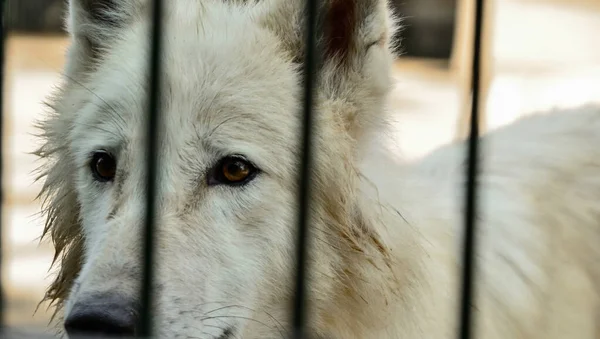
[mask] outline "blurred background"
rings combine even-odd
[[[38,243],[44,222],[39,218],[40,205],[35,199],[41,183],[34,183],[35,156],[30,154],[36,147],[33,124],[46,111],[42,103],[59,79],[68,40],[63,31],[64,0],[9,0],[6,20],[9,31],[6,43],[4,129],[4,195],[2,219],[2,278],[7,300],[6,319],[9,326],[45,331],[50,315],[44,304],[33,314],[49,280],[53,252],[48,243]],[[487,0],[485,9],[482,100],[480,111],[483,132],[492,130],[524,115],[552,107],[568,107],[600,101],[600,0]],[[394,67],[396,86],[390,99],[396,122],[395,144],[390,144],[390,150],[402,161],[413,161],[441,145],[464,137],[467,132],[473,16],[473,0],[392,0],[392,4],[404,20],[405,27],[398,36],[401,56]]]

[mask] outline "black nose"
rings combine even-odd
[[[136,335],[137,315],[137,310],[134,302],[128,299],[117,295],[107,294],[98,296],[77,302],[65,320],[64,326],[66,331],[70,338],[85,337],[132,337]]]

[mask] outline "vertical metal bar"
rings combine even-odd
[[[161,95],[160,87],[161,81],[161,69],[162,15],[162,0],[153,0],[150,48],[150,79],[149,97],[148,104],[147,147],[145,151],[147,158],[146,181],[146,193],[145,228],[142,254],[144,263],[143,270],[143,280],[141,286],[141,299],[140,336],[148,338],[152,336],[152,288],[154,268],[154,235],[156,216],[156,193],[158,172],[159,136],[158,128],[160,115]]]
[[[475,249],[476,245],[475,238],[476,206],[477,199],[476,194],[476,178],[478,170],[478,146],[479,128],[478,116],[480,83],[481,44],[483,9],[483,0],[475,0],[474,48],[472,70],[472,98],[470,132],[468,143],[468,165],[466,171],[467,180],[466,195],[465,220],[464,251],[462,271],[462,302],[460,316],[459,338],[466,339],[470,339],[473,333],[472,306],[474,294],[475,260]]]
[[[8,2],[1,0],[0,7],[0,333],[2,333],[4,326],[4,288],[2,270],[2,252],[4,248],[2,244],[3,239],[2,235],[3,225],[2,221],[3,215],[4,190],[3,173],[3,149],[4,145],[3,141],[4,133],[4,100],[5,60],[5,35],[6,31],[5,26],[5,8]]]
[[[298,220],[296,278],[293,327],[293,335],[295,339],[305,338],[306,311],[306,293],[307,255],[309,243],[308,226],[310,206],[310,182],[312,159],[312,139],[314,91],[316,76],[316,61],[317,49],[315,36],[317,19],[317,0],[306,0],[305,52],[304,69],[304,98],[302,136],[301,171],[299,181],[299,203]]]

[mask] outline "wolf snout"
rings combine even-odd
[[[66,331],[70,339],[81,337],[131,337],[135,336],[138,319],[137,314],[136,303],[128,298],[114,294],[104,294],[92,297],[76,302],[71,311],[65,320],[64,325]]]

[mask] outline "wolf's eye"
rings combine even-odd
[[[223,158],[218,162],[216,167],[212,170],[208,178],[208,185],[214,185],[222,184],[231,185],[242,185],[252,180],[255,176],[258,170],[247,160],[240,156],[228,156]]]
[[[105,151],[96,151],[93,155],[90,164],[91,170],[94,177],[97,181],[103,182],[107,182],[113,180],[115,176],[116,172],[116,161],[112,155]]]

